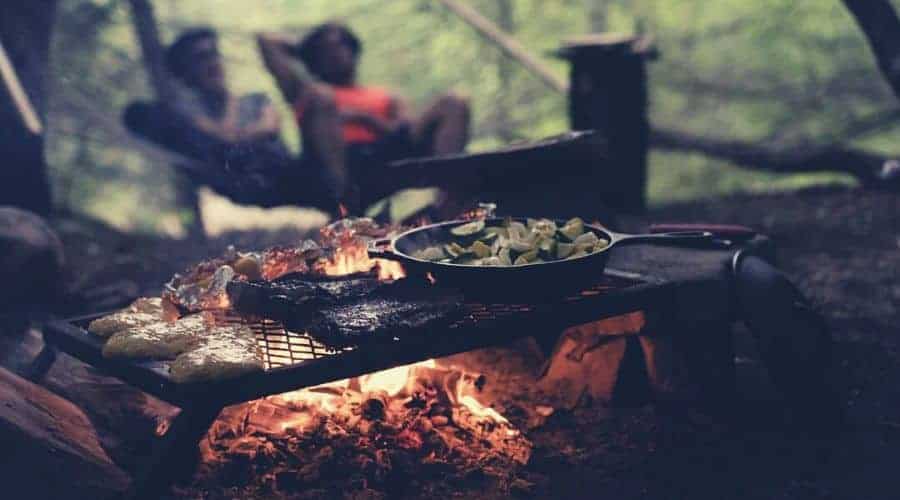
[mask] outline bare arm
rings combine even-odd
[[[288,103],[294,103],[308,84],[295,68],[296,60],[290,55],[290,48],[293,41],[287,37],[276,33],[259,33],[256,38],[265,66],[274,77],[283,96]]]

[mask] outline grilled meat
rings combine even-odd
[[[336,348],[370,342],[385,341],[396,337],[400,338],[412,331],[433,326],[445,325],[451,321],[461,309],[460,297],[444,294],[425,294],[415,297],[392,296],[388,293],[377,293],[356,301],[316,311],[310,321],[305,324],[293,324],[295,321],[287,321],[286,326],[290,329],[305,330],[313,337],[327,346]]]
[[[305,331],[327,346],[337,348],[369,341],[402,335],[407,331],[450,320],[460,308],[462,298],[453,293],[435,289],[407,280],[387,284],[370,278],[323,281],[313,281],[302,279],[289,279],[272,282],[233,282],[228,286],[229,297],[234,307],[242,313],[262,316],[281,321],[290,331]]]
[[[373,279],[315,280],[290,276],[273,282],[259,281],[244,282],[236,281],[229,283],[227,290],[231,304],[238,312],[275,319],[294,318],[308,320],[315,310],[349,302],[366,296],[385,285]]]

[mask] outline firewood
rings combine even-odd
[[[70,402],[1,368],[0,369],[0,399],[4,402],[0,407],[0,439],[8,455],[0,470],[0,480],[4,486],[4,497],[37,499],[48,498],[108,498],[125,490],[129,480],[126,474],[113,463],[101,446],[98,436],[85,414]]]

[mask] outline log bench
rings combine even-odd
[[[4,448],[4,456],[0,463],[0,479],[3,485],[4,497],[11,500],[31,498],[73,498],[96,499],[109,498],[124,491],[129,483],[128,475],[114,464],[101,445],[101,441],[87,416],[74,404],[12,373],[4,368],[0,368],[0,438]]]

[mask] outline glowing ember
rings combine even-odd
[[[266,471],[266,476],[275,481],[298,463],[308,467],[337,468],[348,476],[361,474],[376,482],[394,467],[388,457],[401,451],[424,466],[441,462],[462,470],[490,461],[510,463],[508,471],[528,462],[532,445],[508,420],[495,410],[479,402],[480,378],[462,370],[439,365],[433,359],[226,408],[202,444],[204,467],[213,474],[227,472],[235,460],[246,461],[273,453],[272,443],[278,442],[273,451],[280,459],[265,458],[266,463],[284,463]],[[301,471],[289,474],[300,483],[316,483],[320,476]]]

